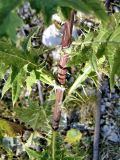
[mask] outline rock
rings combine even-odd
[[[106,122],[104,121],[106,120],[102,119],[101,118],[100,125],[102,125]]]
[[[23,148],[22,143],[21,145],[17,145],[16,152],[16,156],[18,156],[22,154],[23,152]]]
[[[105,104],[108,108],[109,106],[110,108],[111,104],[110,102],[106,102]]]
[[[110,126],[106,125],[104,125],[102,129],[103,135],[105,137],[109,136],[111,132],[111,130]]]
[[[116,116],[120,116],[120,107],[119,107],[115,109],[114,112]]]
[[[104,98],[104,102],[107,102],[108,100],[108,98]]]
[[[111,135],[106,138],[111,141],[116,143],[120,142],[120,137],[115,133],[113,132],[110,134]]]
[[[9,137],[3,137],[2,141],[3,145],[7,146],[7,147],[12,149],[14,145],[13,146],[14,141],[13,143],[13,138]]]
[[[101,105],[101,114],[104,114],[105,112],[105,108],[106,110],[105,105]]]

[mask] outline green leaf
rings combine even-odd
[[[113,66],[114,60],[114,55],[116,54],[117,50],[117,45],[113,44],[115,45],[111,44],[107,44],[106,49],[106,56],[108,60],[110,68],[111,71]]]
[[[45,0],[47,1],[43,0],[31,0],[30,3],[31,1],[31,6],[37,10],[37,11],[41,11],[43,13],[44,19],[46,24],[49,24],[51,19],[52,14],[54,14],[57,10],[57,1],[55,0]]]
[[[26,37],[22,44],[22,46],[24,50],[29,52],[31,50],[32,46],[31,40],[38,31],[39,29],[39,27],[35,27],[33,30],[33,32],[32,30],[28,37]]]
[[[63,7],[67,7],[77,10],[79,10],[85,13],[89,13],[90,11],[88,6],[86,5],[88,4],[83,2],[85,1],[81,0],[74,0],[76,1],[72,0],[66,0],[68,1],[61,0],[57,0],[58,5],[59,5]]]
[[[48,71],[43,68],[44,69],[41,69],[37,70],[36,75],[38,80],[41,80],[43,83],[53,86],[57,85],[56,84],[55,80],[52,74]]]
[[[71,12],[71,8],[66,7],[62,6],[64,7],[60,7],[60,16],[64,17],[64,19],[69,19],[70,14]],[[59,14],[59,9],[58,12]],[[61,14],[62,12],[62,16]]]
[[[24,76],[25,78],[25,73],[23,69],[22,68],[16,77],[13,83],[12,84],[12,97],[13,107],[19,97],[22,85],[23,81]]]
[[[17,108],[13,110],[15,111],[18,118],[22,121],[26,123],[26,125],[30,126],[31,127],[35,130],[37,130],[41,129],[45,131],[48,131],[50,129],[48,118],[49,120],[49,115],[46,113],[48,113],[48,108],[45,106],[40,106],[36,103],[30,103],[29,107],[25,108],[27,107]],[[46,115],[47,114],[47,117]]]
[[[13,83],[15,79],[18,74],[18,69],[17,68],[12,66],[11,69],[10,68],[8,75],[9,73],[9,76],[6,82],[5,83],[5,84],[2,90],[2,98],[6,92],[11,88]]]
[[[11,0],[13,1],[7,0],[0,0],[0,25],[6,17],[7,16],[8,16],[11,11],[12,10],[19,4],[21,0]]]
[[[101,49],[102,51],[102,47],[104,48],[106,48],[102,46],[105,46],[103,45],[106,44],[104,45],[106,46],[108,41],[111,34],[111,32],[107,29],[102,26],[99,30],[98,33],[99,34],[95,37],[92,45],[93,51],[97,53],[98,54],[97,52],[100,52]]]
[[[103,43],[104,42],[105,43],[108,39],[111,33],[108,29],[105,28],[105,30],[103,27],[99,29],[101,30],[98,31],[98,35],[97,36],[94,40],[94,43],[97,43],[95,42],[99,43]]]
[[[36,56],[33,54],[29,54],[22,51],[18,49],[13,45],[7,41],[5,41],[1,40],[0,43],[0,60],[7,65],[13,66],[12,65],[19,67],[17,68],[22,68],[24,65],[29,64],[31,67],[36,68],[37,66],[36,61],[34,60]]]
[[[97,0],[95,0],[91,3],[90,1],[80,0],[51,0],[43,1],[45,0],[30,0],[31,4],[37,11],[41,11],[43,13],[45,20],[46,23],[48,24],[50,21],[51,17],[53,13],[57,12],[57,8],[58,6],[61,7],[66,7],[67,10],[67,7],[72,9],[81,11],[85,13],[90,13],[94,12],[96,16],[97,15],[100,19],[106,20],[106,16],[107,18],[105,11],[101,5],[101,2]],[[65,11],[64,12],[65,14]]]
[[[120,53],[119,49],[118,49],[115,54],[114,57],[112,68],[112,70],[110,76],[110,82],[111,90],[114,86],[115,82],[115,75],[120,76]]]
[[[30,72],[30,76],[27,77],[26,82],[27,89],[30,93],[31,91],[32,87],[34,83],[36,83],[37,80],[36,77],[35,71],[34,70]]]
[[[88,66],[87,64],[83,70],[83,74],[81,76],[81,73],[70,88],[68,92],[68,95],[73,93],[81,84],[83,81],[84,83],[84,81],[92,71],[93,70],[91,65],[89,63]]]
[[[120,26],[118,27],[117,27],[111,36],[109,40],[111,42],[116,43],[120,43]]]
[[[68,131],[64,141],[71,144],[75,144],[79,142],[82,137],[82,135],[79,130],[75,129],[72,129]]]
[[[6,82],[5,83],[5,84],[2,90],[2,99],[4,95],[9,89],[10,89],[12,85],[11,82],[11,77],[12,71],[10,71],[9,76]]]
[[[102,3],[104,3],[99,0],[83,0],[86,5],[88,6],[89,10],[93,11],[97,17],[101,19],[102,20],[106,21],[107,19],[107,14],[105,12],[105,8],[104,8]]]
[[[25,147],[25,151],[26,151],[30,159],[34,159],[33,158],[37,160],[42,158],[41,157],[40,153],[38,153],[38,152],[31,149],[27,147]]]
[[[6,69],[7,71],[7,67],[4,63],[3,64],[1,60],[0,65],[0,79],[3,79],[5,74]]]
[[[95,72],[97,73],[98,68],[97,63],[97,58],[94,52],[93,54],[92,52],[91,56],[90,61]]]
[[[16,32],[18,27],[22,26],[23,22],[21,18],[14,12],[11,12],[4,20],[2,24],[0,26],[0,36],[2,36],[6,35],[11,38],[11,39],[14,43],[16,40]]]
[[[106,54],[106,52],[105,54],[106,50],[107,42],[105,43],[101,43],[98,48],[97,51],[96,55],[98,59],[102,57],[102,56]]]

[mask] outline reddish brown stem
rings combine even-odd
[[[61,116],[61,107],[63,96],[64,90],[62,88],[58,88],[57,90],[56,88],[56,99],[55,106],[53,114],[53,118],[52,127],[55,131],[56,130],[59,128],[59,123]]]
[[[53,113],[53,117],[52,126],[53,130],[57,130],[59,128],[59,124],[61,116],[61,106],[63,98],[63,94],[64,92],[62,88],[58,88],[56,91],[56,98],[55,107]],[[72,11],[71,14],[70,21],[69,21],[64,24],[64,28],[62,40],[62,49],[67,48],[69,48],[71,43],[72,30],[73,26],[74,18],[74,11]],[[66,71],[67,73],[66,65],[68,61],[69,56],[68,55],[68,54],[64,52],[65,53],[61,56],[59,64],[58,75],[58,80],[61,85],[64,85],[66,80]]]

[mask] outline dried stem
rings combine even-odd
[[[41,81],[39,79],[37,83],[38,88],[39,98],[41,104],[42,106],[44,102],[43,98],[42,89]]]
[[[100,108],[102,95],[101,94],[102,79],[102,73],[100,73],[98,77],[98,82],[97,97],[96,111],[95,120],[95,125],[94,136],[93,151],[93,160],[99,160],[99,146],[100,132]]]

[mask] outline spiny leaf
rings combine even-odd
[[[17,68],[13,66],[12,65],[11,70],[10,68],[8,75],[9,73],[9,76],[2,90],[2,98],[6,92],[11,88],[13,83],[15,79],[18,74],[18,68]]]
[[[20,70],[20,71],[13,82],[12,87],[12,97],[13,107],[19,97],[21,89],[23,82],[24,76],[25,78],[25,73],[23,69]]]
[[[113,88],[115,81],[114,83],[115,77],[115,75],[120,76],[120,53],[119,49],[118,49],[115,54],[114,56],[114,60],[111,73],[110,76],[110,82],[111,90]]]
[[[26,147],[25,148],[25,149],[30,159],[37,159],[35,160],[41,159],[41,156],[39,152],[38,154],[38,152]]]
[[[77,10],[79,10],[85,13],[89,13],[89,10],[90,12],[88,5],[87,7],[87,3],[86,5],[83,0],[79,1],[81,0],[75,0],[77,1],[71,0],[66,0],[68,1],[61,0],[57,0],[58,5],[71,8]]]
[[[47,118],[46,116],[47,112],[48,108],[47,110],[46,106],[42,107],[44,106],[40,106],[36,103],[30,103],[30,106],[26,108],[27,107],[17,108],[13,110],[15,111],[18,118],[21,118],[19,119],[27,124],[25,125],[27,125],[31,126],[34,130],[38,130],[41,129],[47,131],[49,128],[48,120],[49,119],[49,115],[47,115],[48,117],[48,119]]]
[[[2,24],[0,26],[0,36],[5,36],[3,35],[10,37],[13,42],[17,41],[16,40],[16,32],[17,28],[21,26],[23,23],[23,22],[19,16],[14,12],[12,12],[5,18],[4,19],[4,20]]]
[[[34,70],[30,72],[30,76],[27,77],[26,81],[26,85],[29,92],[31,92],[31,88],[32,90],[31,86],[32,87],[34,83],[36,83],[37,80],[36,77],[35,71]]]
[[[4,77],[5,71],[7,70],[7,66],[6,65],[1,62],[3,61],[0,61],[0,79],[3,79]]]
[[[2,1],[4,0],[0,0],[0,25],[4,19],[5,19],[8,14],[9,16],[9,14],[11,11],[12,10],[18,5],[21,0],[11,0],[13,1],[7,0]]]
[[[32,6],[38,11],[42,11],[43,14],[45,18],[46,23],[48,24],[50,21],[52,14],[56,12],[57,10],[58,5],[60,7],[66,7],[81,11],[85,13],[89,13],[93,11],[100,19],[106,20],[106,14],[102,6],[101,7],[101,2],[97,0],[94,0],[94,3],[88,2],[90,1],[78,0],[66,0],[68,1],[62,0],[46,0],[48,1],[40,0],[41,1],[37,0],[32,0],[30,1]]]
[[[57,85],[56,84],[55,80],[52,74],[50,74],[50,72],[46,70],[44,68],[42,69],[37,70],[36,75],[37,79],[42,81],[43,83],[53,86]]]
[[[4,94],[10,89],[12,85],[11,84],[11,77],[12,71],[10,71],[9,74],[9,76],[6,82],[5,83],[5,84],[2,90],[2,99],[4,95]]]
[[[26,37],[22,44],[22,46],[24,50],[29,52],[31,50],[32,46],[31,40],[38,31],[39,27],[35,27],[33,30],[33,32],[32,30],[28,37]]]
[[[92,53],[90,60],[91,63],[94,70],[95,70],[96,74],[98,69],[96,68],[98,68],[97,63],[97,58],[95,54],[96,53]]]
[[[57,10],[57,5],[56,0],[48,0],[46,1],[42,0],[31,0],[30,3],[31,1],[31,6],[37,10],[37,11],[41,11],[43,14],[46,24],[49,24],[51,19],[52,14],[54,14]]]
[[[98,52],[99,52],[103,49],[101,48],[105,48],[107,46],[107,43],[111,34],[111,33],[108,29],[104,28],[103,27],[103,26],[99,29],[98,34],[98,35],[94,38],[92,46],[94,52],[98,54]],[[102,56],[104,53],[101,54],[101,55]],[[106,46],[104,47],[102,46]]]
[[[103,3],[99,1],[101,0],[83,0],[86,5],[87,5],[90,10],[94,12],[97,17],[105,21],[106,19],[107,21],[107,14],[105,13],[105,9],[102,4]]]
[[[37,66],[33,57],[35,57],[34,53],[33,55],[31,54],[26,53],[18,49],[14,46],[8,42],[6,41],[2,41],[4,40],[0,41],[0,60],[7,65],[11,65],[9,66],[13,65],[18,67],[19,68],[23,67],[24,65],[28,64],[34,68],[37,67]]]
[[[115,43],[120,43],[120,26],[118,27],[117,27],[111,36],[109,41]]]

